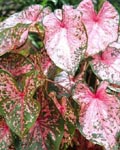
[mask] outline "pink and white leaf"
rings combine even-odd
[[[93,58],[94,58],[91,62],[91,66],[94,72],[100,79],[108,81],[111,83],[115,84],[120,85],[120,67],[119,69],[120,65],[120,51],[114,48],[108,47],[107,48],[100,56],[100,54],[96,54]]]
[[[79,122],[81,127],[80,128],[83,134],[88,140],[92,140],[95,144],[103,145],[104,146],[106,150],[111,150],[116,145],[117,141],[116,142],[117,134],[120,130],[120,103],[116,96],[115,95],[111,95],[106,92],[106,89],[108,85],[106,82],[103,82],[97,90],[96,93],[94,93],[85,85],[81,83],[78,83],[76,86],[73,96],[73,98],[77,101],[81,108],[79,116]]]
[[[88,38],[88,45],[87,50],[86,52],[88,56],[91,55],[93,55],[101,51],[104,51],[109,44],[117,40],[118,32],[119,15],[118,13],[112,5],[107,1],[104,2],[103,5],[98,13],[94,10],[94,6],[92,2],[92,0],[83,0],[79,5],[77,9],[79,9],[82,13],[82,20],[87,30]]]
[[[0,148],[1,150],[5,150],[9,149],[9,148],[12,144],[12,136],[10,132],[9,128],[6,124],[4,120],[1,120],[0,123]]]
[[[116,48],[116,49],[120,49],[120,31],[118,32],[118,39],[117,40],[109,45],[110,47]],[[120,28],[120,27],[119,27]],[[120,29],[119,30],[120,30]]]
[[[75,74],[75,72],[77,69],[79,65],[79,63],[84,55],[86,49],[87,39],[86,32],[84,26],[81,21],[81,18],[80,11],[73,9],[73,7],[71,6],[64,6],[62,10],[59,9],[55,11],[55,12],[48,15],[43,19],[43,24],[45,27],[45,47],[49,56],[55,64],[55,65],[68,72],[71,74]]]
[[[40,22],[42,18],[43,13],[42,12],[43,7],[39,5],[33,5],[20,12],[16,13],[12,15],[8,18],[2,22],[0,24],[0,32],[7,28],[10,28],[15,26],[19,23],[26,24],[31,24],[36,22]]]

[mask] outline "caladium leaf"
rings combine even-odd
[[[0,69],[1,69],[5,70],[9,72],[14,76],[19,76],[25,74],[29,72],[34,68],[32,63],[25,57],[20,54],[14,53],[9,53],[7,54],[6,54],[1,57],[0,58]]]
[[[64,96],[59,100],[58,99],[56,95],[58,95],[54,92],[50,92],[49,97],[50,95],[50,97],[53,101],[56,107],[61,114],[64,120],[65,120],[64,131],[64,135],[62,139],[61,148],[64,149],[68,147],[71,143],[73,135],[75,130],[76,124],[76,118],[74,110],[68,98]]]
[[[24,44],[27,38],[28,34],[28,29],[29,25],[25,24],[18,24],[14,27],[6,29],[1,32],[0,33],[0,55],[6,54],[5,53],[10,51],[19,47],[23,44]]]
[[[40,150],[59,150],[60,143],[63,135],[64,125],[63,120],[60,114],[56,108],[51,100],[47,98],[47,99],[44,98],[40,92],[39,94],[39,98],[41,99],[37,99],[40,101],[41,109],[40,114],[36,122],[32,128],[30,130],[27,137],[23,138],[22,141],[22,149],[26,150],[30,149],[29,150],[37,149],[36,150],[42,149]]]
[[[101,55],[97,54],[92,58],[94,58],[91,62],[91,66],[94,72],[97,76],[103,80],[106,80],[110,82],[111,83],[120,85],[120,68],[119,70],[120,62],[120,51],[114,48],[112,48],[108,47]]]
[[[1,70],[0,71],[0,111],[1,113],[4,117],[8,126],[10,127],[12,131],[16,133],[17,135],[21,137],[25,135],[34,123],[39,115],[40,107],[39,103],[33,99],[33,95],[37,87],[39,86],[38,83],[37,79],[36,74],[35,72],[31,72],[27,74],[24,82],[24,86],[23,90],[20,90],[17,85],[17,84],[10,74],[5,71]]]
[[[9,150],[10,145],[11,147],[12,141],[12,136],[8,126],[6,124],[4,120],[1,120],[0,123],[0,150]]]
[[[63,8],[62,10],[58,9],[53,13],[51,13],[44,18],[43,20],[43,24],[45,27],[45,47],[49,56],[55,64],[55,65],[68,72],[71,74],[75,74],[76,69],[77,70],[80,61],[84,55],[86,49],[87,39],[86,32],[84,26],[81,21],[81,18],[80,11],[79,11],[75,9],[74,10],[72,6],[63,6]],[[51,21],[52,19],[52,23]]]
[[[93,0],[84,0],[79,4],[78,8],[82,13],[82,20],[85,25],[86,29],[87,29],[88,37],[88,45],[87,50],[86,52],[88,56],[91,55],[93,55],[101,51],[104,51],[109,44],[114,41],[117,40],[118,32],[117,34],[118,30],[119,17],[118,13],[112,5],[107,1],[104,2],[98,14],[95,12],[94,7],[92,1]]]
[[[26,24],[36,23],[35,22],[41,21],[43,13],[42,15],[42,8],[43,10],[42,6],[38,5],[33,5],[20,12],[16,13],[12,15],[8,18],[2,22],[0,24],[0,32],[7,28],[10,28],[15,26],[19,23]]]
[[[117,133],[119,132],[120,128],[120,103],[118,99],[113,95],[108,94],[106,91],[107,85],[109,85],[105,82],[103,82],[99,87],[96,92],[97,93],[92,93],[88,87],[85,84],[79,83],[76,85],[73,97],[78,103],[80,105],[81,109],[79,116],[79,120],[80,128],[79,128],[82,132],[82,133],[88,140],[92,140],[94,144],[95,143],[102,145],[107,149],[105,150],[111,150],[116,145],[116,141]]]

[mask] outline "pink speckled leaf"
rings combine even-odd
[[[27,150],[34,150],[32,149],[39,150],[37,149],[46,150],[59,150],[60,143],[63,135],[63,130],[64,130],[62,117],[61,116],[59,113],[51,100],[47,98],[48,99],[43,98],[40,92],[39,95],[39,99],[41,107],[41,111],[39,116],[36,122],[32,128],[30,130],[27,137],[22,139],[22,149]]]
[[[14,80],[10,74],[3,70],[0,70],[0,110],[2,114],[5,118],[7,124],[11,129],[14,132],[21,137],[24,136],[33,125],[37,118],[39,114],[40,108],[39,103],[33,99],[33,95],[35,91],[35,90],[38,86],[36,74],[35,72],[31,72],[27,74],[24,83],[25,83],[24,88],[21,83],[22,90],[20,89],[19,88],[17,84]],[[26,86],[28,87],[26,91]],[[29,77],[29,81],[28,79]]]
[[[8,127],[4,121],[5,120],[1,120],[0,123],[0,150],[8,150],[10,145],[12,144],[12,136]]]
[[[0,32],[4,30],[2,29],[10,28],[15,26],[19,23],[26,24],[36,23],[35,22],[41,21],[43,13],[42,12],[42,6],[38,5],[33,5],[20,12],[16,13],[12,15],[8,18],[2,22],[0,24]]]
[[[109,45],[109,46],[117,49],[120,49],[120,28],[119,26],[118,39],[114,42]]]
[[[92,58],[94,58],[91,62],[91,66],[94,72],[97,76],[103,80],[106,80],[110,82],[111,83],[120,85],[120,51],[114,48],[112,48],[108,47],[101,55],[97,54]]]
[[[98,14],[95,12],[94,7],[92,3],[92,0],[84,0],[79,4],[78,8],[82,13],[82,17],[83,23],[84,23],[87,30],[88,36],[88,44],[87,51],[86,51],[88,56],[91,55],[93,55],[101,51],[104,51],[107,46],[112,42],[116,40],[117,40],[118,33],[118,29],[119,17],[118,13],[112,5],[107,1],[104,2],[102,7],[98,13]]]
[[[113,95],[108,94],[106,93],[107,83],[105,82],[103,82],[97,90],[97,92],[96,93],[92,93],[88,87],[84,84],[80,83],[77,84],[74,92],[73,97],[78,103],[81,107],[81,110],[79,116],[80,130],[81,130],[83,135],[89,140],[92,140],[94,144],[95,143],[102,145],[107,149],[105,150],[111,150],[116,144],[117,133],[120,131],[120,103],[118,99]]]
[[[80,11],[79,11],[75,9],[74,10],[72,6],[64,6],[62,10],[59,9],[55,11],[55,12],[48,15],[43,19],[43,24],[45,27],[45,47],[49,56],[55,64],[55,65],[68,72],[71,74],[75,74],[76,69],[77,70],[80,61],[84,55],[86,49],[87,39],[86,32],[84,26],[81,21],[81,18]]]
[[[42,21],[43,17],[49,14],[50,13],[50,9],[48,8],[43,9],[43,7],[39,5],[33,5],[27,8],[27,9],[22,11],[18,13],[16,13],[11,16],[2,22],[0,24],[0,55],[2,55],[14,49],[18,48],[24,44],[28,36],[28,31],[31,30],[31,26],[32,27],[37,23]]]
[[[6,54],[5,53],[17,48],[24,44],[28,36],[28,29],[29,25],[25,24],[17,24],[17,25],[11,28],[8,28],[4,30],[1,32],[0,33],[0,55]]]
[[[14,76],[19,76],[25,74],[29,72],[34,69],[33,65],[28,59],[21,55],[16,53],[9,53],[7,54],[6,54],[1,57],[0,58],[0,69],[1,69],[5,70],[9,72]]]
[[[70,100],[65,96],[61,96],[63,97],[60,99],[59,99],[56,97],[60,94],[58,92],[57,94],[54,92],[50,92],[49,97],[50,95],[50,97],[53,101],[56,107],[62,116],[65,121],[64,130],[64,135],[62,139],[61,148],[62,149],[67,148],[69,144],[67,143],[71,143],[73,136],[76,126],[76,124],[77,116],[76,118],[74,107],[73,109],[71,102],[70,104]]]

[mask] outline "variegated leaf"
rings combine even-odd
[[[93,58],[94,58],[91,62],[91,66],[94,72],[97,76],[103,80],[106,80],[110,82],[111,83],[120,85],[120,67],[119,69],[120,65],[120,51],[114,48],[112,48],[108,47],[100,56],[100,54],[96,54]]]
[[[104,2],[98,14],[95,12],[93,2],[92,4],[92,0],[84,0],[79,4],[78,8],[82,13],[82,20],[85,25],[86,29],[87,29],[88,37],[88,45],[87,50],[86,52],[88,56],[91,55],[93,55],[101,51],[104,51],[108,45],[116,40],[117,40],[118,33],[118,29],[119,17],[118,13],[112,5],[107,1]]]
[[[77,101],[81,108],[79,116],[79,122],[80,126],[79,128],[82,133],[86,138],[86,139],[91,140],[95,143],[99,144],[104,146],[106,150],[111,150],[116,144],[117,134],[120,130],[120,103],[116,96],[114,95],[109,94],[106,92],[107,84],[106,82],[103,82],[97,90],[96,93],[91,92],[90,90],[85,84],[79,83],[76,85],[75,90],[73,96],[73,98]]]
[[[27,24],[35,23],[36,22],[41,21],[43,13],[42,15],[42,8],[43,10],[42,6],[38,5],[33,5],[20,12],[16,13],[12,15],[8,18],[2,22],[0,24],[0,32],[4,30],[5,29],[13,27],[17,25],[18,23]]]
[[[62,139],[61,146],[62,149],[66,149],[71,143],[73,135],[75,130],[77,117],[75,115],[75,111],[70,102],[68,98],[64,96],[59,100],[56,95],[59,95],[54,92],[51,92],[49,95],[50,97],[53,101],[56,107],[61,114],[64,120],[65,120],[64,131],[64,135]]]
[[[11,28],[8,28],[0,32],[0,55],[6,54],[5,53],[10,51],[19,47],[23,44],[24,44],[27,38],[28,34],[28,29],[29,25],[25,24],[17,24],[17,25]]]
[[[6,124],[4,120],[1,120],[0,123],[0,150],[9,150],[10,145],[11,147],[12,141],[12,136],[10,132],[9,128]]]
[[[119,26],[118,39],[114,42],[109,45],[109,46],[117,49],[120,49],[120,28]]]
[[[41,111],[39,116],[35,124],[34,125],[30,130],[28,134],[25,138],[22,139],[22,149],[27,150],[41,150],[59,150],[60,143],[63,135],[63,131],[64,129],[63,125],[63,121],[60,114],[57,110],[52,101],[49,99],[48,98],[46,99],[41,96],[41,93],[39,93],[40,95],[39,99],[41,107]]]
[[[79,63],[84,55],[86,49],[87,39],[86,32],[84,26],[81,21],[81,18],[80,11],[79,11],[75,9],[74,10],[72,6],[63,6],[63,10],[57,9],[55,12],[48,15],[43,19],[43,24],[45,27],[45,47],[49,56],[55,64],[55,65],[68,72],[71,74],[75,74],[76,71],[79,65]]]
[[[6,54],[1,57],[0,58],[0,69],[1,69],[5,70],[9,72],[14,76],[19,76],[25,74],[29,72],[34,68],[32,63],[25,57],[19,54],[15,53],[9,53],[7,54]]]
[[[26,77],[24,83],[25,81],[25,84],[23,88],[23,90],[20,90],[17,85],[17,84],[9,73],[5,72],[7,71],[0,70],[0,110],[3,116],[5,117],[6,121],[6,122],[13,132],[14,132],[21,137],[25,135],[34,123],[39,115],[40,107],[39,103],[33,99],[33,95],[35,91],[35,90],[39,85],[36,84],[36,74],[33,72],[29,73]],[[27,86],[27,90],[26,88]]]
[[[50,77],[51,72],[53,74],[54,74],[55,66],[50,58],[47,53],[46,50],[42,49],[44,50],[41,50],[40,59],[41,64],[41,68],[44,74],[45,75],[49,77]]]

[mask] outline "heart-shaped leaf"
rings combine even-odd
[[[36,122],[32,128],[30,130],[27,137],[23,138],[22,141],[22,149],[27,150],[39,149],[44,150],[59,150],[60,143],[63,135],[64,125],[63,120],[60,114],[56,108],[51,100],[47,98],[46,100],[39,91],[39,99],[41,107],[41,111],[39,116]]]
[[[79,83],[76,85],[75,90],[73,96],[73,98],[77,101],[81,108],[79,116],[79,122],[80,126],[79,128],[82,133],[86,138],[86,139],[91,140],[95,143],[102,145],[107,149],[105,150],[111,150],[116,144],[117,133],[120,131],[120,103],[118,99],[113,95],[106,93],[107,83],[105,82],[103,82],[97,90],[97,92],[96,93],[92,93],[88,87],[85,84]]]
[[[106,80],[110,82],[111,83],[120,85],[120,67],[119,69],[120,63],[120,51],[114,48],[112,48],[108,47],[101,55],[97,54],[92,58],[94,58],[91,63],[91,66],[94,72],[97,76],[103,80]]]
[[[8,150],[12,143],[12,136],[9,129],[4,120],[1,120],[0,123],[0,150]]]
[[[72,6],[63,6],[63,9],[61,10],[59,9],[57,10],[53,13],[51,13],[44,18],[43,20],[43,24],[45,27],[45,47],[49,56],[55,64],[55,65],[68,72],[71,74],[75,74],[76,69],[77,70],[80,61],[84,55],[86,49],[87,39],[86,32],[84,26],[81,21],[81,18],[80,11],[79,11],[75,9],[74,10]]]
[[[14,76],[19,76],[25,74],[29,72],[34,68],[32,63],[25,57],[22,55],[15,53],[9,53],[7,54],[6,54],[1,57],[0,58],[0,69],[1,69],[5,70],[9,72]]]
[[[5,117],[6,121],[6,122],[13,132],[14,132],[21,137],[25,135],[34,123],[39,115],[40,107],[39,103],[33,99],[34,91],[35,93],[36,88],[40,85],[37,79],[37,75],[36,72],[31,72],[26,75],[23,85],[24,85],[23,90],[20,90],[17,85],[17,84],[10,74],[3,70],[0,70],[0,110],[1,114]],[[22,87],[22,84],[21,85]]]
[[[82,13],[82,17],[83,23],[84,23],[87,30],[88,36],[88,44],[87,51],[86,51],[88,56],[91,55],[93,55],[101,51],[104,51],[109,44],[114,41],[117,40],[118,32],[119,15],[118,13],[112,5],[107,1],[104,2],[98,14],[95,12],[93,2],[92,4],[92,0],[84,0],[79,4],[78,8]]]

